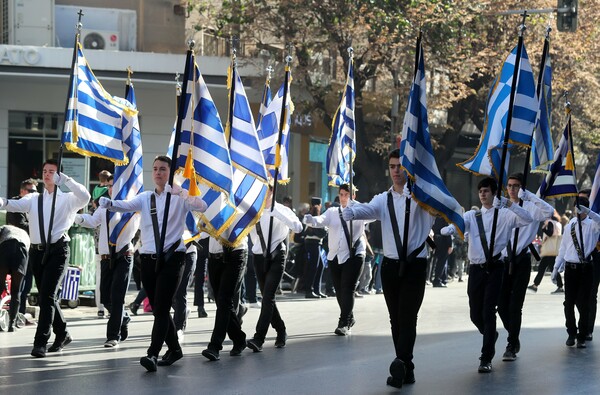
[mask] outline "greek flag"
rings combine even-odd
[[[231,223],[234,219],[235,209],[232,199],[233,173],[229,151],[221,121],[217,110],[193,55],[189,54],[192,58],[189,75],[183,77],[187,88],[184,107],[184,115],[181,128],[181,143],[177,150],[178,154],[174,164],[181,173],[185,169],[188,156],[192,157],[188,166],[192,165],[202,198],[207,203],[208,208],[201,216],[205,231],[214,237],[218,237]],[[170,139],[174,142],[174,130]]]
[[[551,60],[549,50],[549,39],[545,38],[544,51],[546,54],[545,62],[540,71],[543,74],[540,80],[542,84],[540,92],[539,103],[539,110],[533,137],[533,141],[531,153],[531,172],[543,172],[547,173],[547,166],[553,161],[553,143],[551,131],[552,119],[552,73]]]
[[[590,198],[590,207],[595,213],[600,213],[600,173],[600,153],[599,153],[596,164],[596,169],[593,183]]]
[[[63,279],[62,285],[62,289],[61,293],[60,298],[66,300],[78,300],[78,294],[81,274],[81,270],[77,267],[73,267],[69,266],[66,270],[66,273]]]
[[[127,105],[122,101],[112,97],[102,86],[93,73],[83,54],[81,45],[77,42],[77,56],[73,68],[72,85],[69,87],[70,91],[63,133],[61,142],[70,150],[85,156],[93,156],[103,158],[111,161],[118,165],[126,165],[128,160],[125,154],[123,144],[123,125],[128,122],[132,122],[132,118],[137,115],[137,111]]]
[[[271,95],[272,95],[270,87],[270,79],[268,76],[265,82],[265,87],[263,93],[263,98],[260,105],[257,122],[256,121],[257,128],[259,127],[266,112],[268,107],[272,100]]]
[[[507,122],[512,82],[518,46],[516,46],[508,56],[503,65],[498,78],[494,82],[487,100],[484,126],[479,145],[474,155],[466,161],[458,164],[461,168],[479,175],[487,175],[499,177],[501,154]],[[534,128],[539,104],[536,95],[534,78],[526,50],[523,44],[512,113],[511,127],[508,140],[510,144],[529,146]],[[507,167],[508,159],[505,164]]]
[[[237,209],[235,219],[228,229],[221,235],[220,240],[222,244],[234,247],[244,240],[252,227],[259,219],[264,208],[267,191],[267,172],[261,150],[251,110],[241,79],[235,67],[231,67],[230,93],[233,97],[231,112],[231,123],[226,130],[230,135],[230,143],[229,147],[233,168],[233,180],[234,200]]]
[[[293,109],[289,87],[291,82],[288,82],[287,98],[284,98],[284,82],[279,89],[267,108],[265,113],[262,118],[257,132],[259,138],[260,146],[265,162],[267,168],[270,174],[270,178],[274,178],[275,172],[275,168],[279,167],[278,182],[284,184],[289,182],[288,169],[289,135],[291,116]],[[278,144],[280,122],[282,109],[285,101],[284,124],[281,140],[281,145]],[[289,66],[285,71],[289,74]]]
[[[550,171],[542,182],[537,194],[542,198],[556,198],[577,196],[576,176],[573,153],[571,149],[570,113],[569,113],[567,124],[563,133],[557,149],[554,154],[555,159],[550,167]]]
[[[144,190],[143,186],[142,145],[139,127],[138,114],[136,113],[132,118],[123,118],[123,144],[128,164],[121,166],[115,166],[113,185],[113,193],[112,198],[116,200],[127,200],[132,198]],[[140,216],[138,213],[120,213],[110,212],[110,243],[117,246],[117,240],[129,224],[131,227],[126,234],[128,243],[133,237],[139,226]],[[129,83],[126,93],[126,99],[132,108],[137,109],[135,94],[133,84]]]
[[[424,64],[424,59],[420,37],[417,44],[418,58],[418,65],[411,88],[403,124],[402,137],[400,144],[400,152],[401,164],[413,181],[412,194],[417,203],[427,211],[436,215],[440,215],[450,224],[454,224],[459,233],[463,237],[465,227],[463,217],[463,209],[446,187],[440,175],[433,152],[429,130],[426,97],[426,82]]]
[[[354,110],[355,106],[354,80],[353,71],[353,59],[350,58],[345,89],[339,106],[335,114],[332,126],[332,132],[327,153],[327,170],[330,186],[337,186],[350,183],[351,175],[350,176],[351,164],[354,162],[356,149],[355,136]]]

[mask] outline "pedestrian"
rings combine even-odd
[[[469,302],[471,320],[483,336],[483,341],[478,373],[488,373],[492,371],[492,360],[495,354],[495,345],[498,335],[496,328],[496,309],[498,304],[502,282],[503,268],[503,261],[501,257],[501,251],[507,246],[512,229],[530,224],[533,219],[527,210],[503,197],[499,199],[495,196],[498,187],[495,178],[487,177],[478,182],[478,194],[482,206],[480,210],[470,210],[463,215],[465,226],[465,234],[468,234],[468,253],[470,264],[467,291]],[[493,252],[488,250],[492,232],[492,225],[495,211],[498,209]],[[452,224],[442,229],[441,234],[455,234],[456,230]]]
[[[540,251],[541,260],[538,266],[537,273],[532,284],[527,288],[535,293],[537,291],[547,269],[549,268],[552,270],[554,266],[556,257],[561,243],[563,226],[560,221],[560,217],[555,210],[552,218],[545,221],[542,227],[542,239]],[[557,289],[551,293],[564,293],[562,278],[560,274],[557,274]]]
[[[141,212],[141,246],[140,250],[142,283],[153,310],[154,319],[150,345],[147,351],[147,355],[140,358],[140,364],[151,372],[155,372],[158,366],[168,366],[182,358],[183,354],[177,336],[173,319],[170,314],[174,295],[181,279],[185,261],[185,247],[182,237],[185,226],[185,218],[191,210],[203,212],[207,209],[207,205],[201,198],[188,196],[186,191],[177,186],[171,187],[168,183],[171,165],[171,158],[164,156],[157,156],[153,162],[152,176],[155,187],[154,191],[145,191],[129,200],[111,200],[104,197],[100,198],[99,205],[111,211],[120,212]],[[157,358],[164,343],[168,344],[168,349],[159,362]],[[168,214],[165,214],[167,195],[171,194]],[[161,235],[165,219],[168,225],[165,234]],[[156,254],[159,250],[164,251],[161,257]],[[164,239],[164,245],[160,246],[160,238]]]
[[[390,367],[391,376],[387,380],[388,385],[399,388],[404,384],[415,383],[413,353],[416,336],[417,317],[424,297],[426,274],[426,256],[425,241],[433,225],[435,218],[411,199],[405,171],[400,166],[400,149],[395,149],[388,156],[388,167],[393,185],[388,191],[378,194],[368,203],[356,203],[345,208],[342,213],[344,220],[380,220],[384,256],[381,268],[381,277],[384,295],[390,318],[392,335],[396,356]],[[408,237],[404,237],[406,219],[404,214],[408,202],[410,209],[410,217],[407,225]],[[405,242],[407,249],[403,248]]]
[[[117,236],[116,244],[110,243],[110,236],[114,229],[115,224],[118,224],[121,218],[121,213],[111,213],[105,208],[98,207],[93,214],[78,214],[74,223],[87,228],[99,229],[98,249],[101,259],[100,292],[102,305],[107,308],[110,315],[107,325],[105,348],[115,348],[128,337],[128,325],[131,319],[124,308],[126,294],[129,286],[133,263],[134,250],[132,241],[139,227],[140,221],[140,215],[136,213],[130,219]],[[111,174],[106,181],[108,195],[112,198],[113,184],[113,178]]]
[[[520,172],[508,176],[507,185],[509,197],[513,204],[520,205],[531,214],[533,221],[527,225],[513,229],[506,249],[503,253],[504,261],[504,268],[500,299],[498,305],[498,313],[508,334],[506,350],[502,357],[503,361],[515,361],[521,346],[519,338],[522,320],[522,310],[529,280],[531,273],[531,249],[535,248],[532,243],[537,233],[540,223],[553,215],[554,208],[534,194],[522,188],[523,176]],[[518,244],[514,244],[518,233]]]
[[[0,200],[0,208],[4,208],[9,212],[18,212],[27,213],[29,217],[30,251],[29,261],[32,266],[32,272],[37,286],[40,311],[31,355],[37,358],[44,358],[47,352],[59,352],[72,341],[58,299],[58,292],[69,261],[70,251],[68,231],[73,224],[76,213],[87,205],[90,195],[86,188],[59,170],[57,161],[48,158],[42,166],[44,189],[42,193],[30,193],[18,200],[10,199],[6,201]],[[46,350],[46,346],[51,334],[51,328],[55,335],[54,343]],[[71,192],[62,192],[58,187],[66,185]],[[51,217],[53,217],[52,228],[50,228]]]
[[[556,283],[557,274],[564,271],[564,280],[565,296],[564,307],[565,323],[568,335],[566,345],[581,348],[586,348],[586,340],[589,329],[589,320],[590,296],[593,284],[593,267],[591,256],[600,235],[600,216],[589,209],[589,200],[584,197],[578,197],[577,217],[571,219],[565,228],[558,255],[556,259],[552,276],[552,281]],[[575,315],[575,306],[579,313],[579,319],[577,323]]]
[[[6,278],[10,273],[11,279],[9,313],[9,320],[7,330],[10,333],[15,331],[21,296],[21,283],[27,271],[28,261],[28,252],[30,244],[29,235],[23,229],[10,225],[0,226],[0,296],[6,289]]]
[[[321,292],[321,286],[322,276],[324,268],[324,264],[321,257],[322,246],[322,242],[328,233],[325,229],[317,228],[307,225],[304,231],[304,245],[306,252],[306,267],[304,279],[304,283],[305,297],[313,299],[326,298],[327,295]],[[322,202],[321,198],[312,196],[308,215],[316,216],[320,215]]]
[[[250,235],[253,246],[252,250],[258,283],[262,296],[262,302],[260,314],[256,326],[256,331],[252,339],[247,341],[247,346],[255,352],[261,352],[270,324],[277,332],[275,347],[280,348],[285,347],[287,338],[286,327],[276,303],[276,291],[283,277],[287,255],[288,247],[286,241],[290,231],[297,232],[302,232],[302,224],[291,209],[277,202],[273,206],[273,188],[269,186],[265,208],[260,219],[252,229]],[[270,240],[270,246],[266,246]]]
[[[340,310],[340,314],[337,326],[334,333],[340,336],[347,336],[356,322],[353,313],[355,298],[355,292],[364,263],[366,252],[365,224],[369,221],[359,220],[345,221],[342,216],[342,210],[347,207],[350,200],[355,198],[355,190],[351,192],[349,184],[341,184],[338,193],[341,206],[328,208],[324,213],[318,216],[305,215],[303,222],[309,226],[328,229],[328,252],[327,259],[336,292],[336,297]]]

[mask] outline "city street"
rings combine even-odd
[[[227,340],[219,362],[208,362],[200,353],[207,345],[212,328],[215,309],[214,303],[206,304],[208,318],[197,318],[196,309],[192,310],[183,346],[184,358],[171,367],[160,367],[156,373],[148,373],[138,362],[148,347],[152,316],[146,313],[135,317],[130,327],[130,337],[116,349],[104,349],[106,319],[97,319],[95,307],[83,307],[64,310],[73,340],[61,353],[48,355],[44,360],[30,357],[35,327],[29,326],[14,333],[0,332],[0,390],[6,394],[166,394],[384,394],[388,393],[425,394],[593,394],[599,389],[600,334],[585,350],[565,347],[566,334],[562,309],[563,295],[550,295],[555,288],[547,275],[536,294],[528,293],[525,304],[520,354],[516,362],[502,362],[501,357],[506,345],[506,331],[500,328],[492,374],[477,374],[482,338],[469,320],[466,282],[453,282],[446,288],[427,288],[419,320],[417,343],[415,349],[416,383],[397,390],[386,385],[388,367],[394,356],[388,318],[383,295],[368,295],[356,301],[355,314],[357,323],[349,337],[340,337],[333,334],[338,319],[338,308],[335,299],[311,300],[286,292],[279,300],[279,308],[287,325],[289,337],[286,349],[276,349],[273,345],[275,333],[271,329],[262,354],[245,350],[241,357],[230,357],[231,342]],[[243,327],[249,338],[253,335],[259,309],[249,309]],[[134,292],[129,291],[127,302],[133,300]]]

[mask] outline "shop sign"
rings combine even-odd
[[[21,65],[26,66],[30,66],[38,64],[41,60],[41,56],[39,52],[36,48],[32,47],[27,47],[7,45],[0,45],[0,64]]]

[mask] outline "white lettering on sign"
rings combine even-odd
[[[40,54],[36,48],[30,47],[10,46],[4,45],[0,45],[0,64],[23,65],[35,65],[39,63],[41,58]]]
[[[312,126],[312,116],[309,114],[300,114],[293,117],[293,124],[296,126]]]

